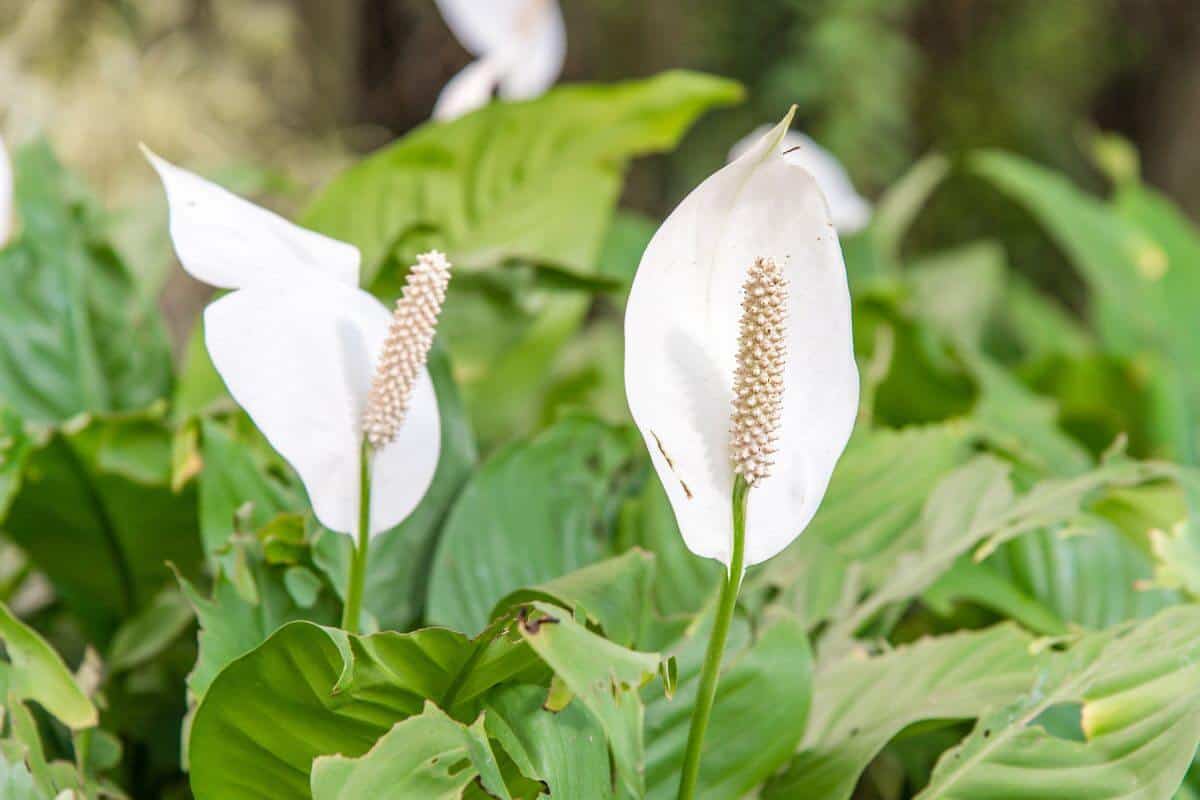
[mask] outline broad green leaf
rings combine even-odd
[[[949,162],[944,156],[934,153],[921,158],[894,184],[883,194],[873,213],[869,233],[876,247],[889,259],[899,259],[902,240],[920,211],[949,172]]]
[[[650,475],[641,493],[626,503],[621,512],[618,536],[621,546],[638,546],[654,554],[656,565],[655,578],[652,588],[656,608],[662,615],[695,614],[714,596],[725,573],[719,562],[697,556],[687,549],[679,532],[676,520],[662,485],[655,476]]]
[[[5,605],[0,604],[0,638],[4,643],[9,662],[7,673],[7,689],[9,698],[34,700],[70,728],[78,730],[95,726],[98,722],[98,711],[54,649],[33,630],[17,619]]]
[[[35,442],[25,430],[22,420],[8,408],[0,408],[0,525],[2,525],[11,504],[19,492],[26,463],[35,446]]]
[[[473,634],[483,630],[497,601],[516,589],[539,584],[604,557],[608,551],[607,534],[616,513],[614,491],[626,476],[634,447],[629,432],[582,417],[568,418],[531,440],[503,448],[473,474],[450,510],[431,570],[427,620]]]
[[[406,267],[420,249],[438,246],[460,267],[482,267],[521,257],[586,272],[591,270],[620,189],[622,168],[631,156],[670,149],[696,117],[710,108],[733,103],[742,97],[739,86],[730,81],[689,72],[670,72],[653,78],[608,86],[562,86],[531,102],[494,104],[453,122],[428,124],[341,174],[321,195],[304,218],[307,226],[356,245],[363,251],[364,283],[369,285],[389,260]]]
[[[1013,155],[995,151],[976,153],[969,162],[973,171],[993,183],[1029,210],[1070,257],[1095,295],[1097,321],[1101,335],[1109,346],[1122,353],[1127,353],[1139,346],[1160,341],[1162,336],[1163,275],[1166,258],[1161,248],[1137,226],[1132,224],[1100,201],[1087,195],[1073,186],[1063,177]]]
[[[15,155],[16,201],[24,229],[20,238],[0,251],[0,398],[30,423],[59,423],[79,414],[136,411],[169,394],[171,378],[170,352],[163,323],[153,303],[139,292],[119,255],[105,242],[89,199],[64,171],[44,141],[21,148]]]
[[[1180,600],[1174,592],[1147,589],[1153,570],[1150,558],[1120,533],[1112,523],[1095,515],[1086,514],[1064,527],[1038,531],[1015,539],[999,549],[987,562],[1009,578],[1016,587],[1036,598],[1063,620],[1088,629],[1099,630],[1128,620],[1146,617]]]
[[[176,589],[168,587],[162,591],[139,613],[123,622],[113,637],[106,663],[109,670],[115,672],[133,668],[151,660],[177,639],[190,627],[195,615],[186,598]]]
[[[510,440],[514,434],[535,429],[542,403],[531,402],[530,394],[543,394],[549,387],[548,377],[554,361],[572,336],[576,334],[591,304],[591,298],[583,294],[566,295],[561,293],[547,298],[545,303],[498,356],[482,372],[478,379],[466,382],[464,389],[471,415],[483,442],[492,443]],[[514,387],[521,387],[524,391],[513,391]],[[477,327],[471,335],[479,336]]]
[[[1068,632],[1067,624],[1058,613],[987,563],[978,563],[968,557],[961,557],[921,595],[922,601],[939,615],[950,616],[958,602],[973,602],[1011,619],[1035,632],[1047,635],[1062,635]],[[1026,538],[1039,535],[1030,533]],[[1005,552],[1007,545],[999,553]]]
[[[0,796],[9,800],[52,800],[49,796],[41,793],[35,785],[29,770],[23,762],[17,759],[9,760],[0,750]]]
[[[461,797],[468,786],[478,778],[490,796],[503,800],[511,800],[488,740],[482,717],[469,727],[456,722],[431,703],[427,703],[422,713],[399,722],[360,757],[322,756],[314,762],[311,783],[314,800],[356,800],[361,797],[379,800],[453,800]]]
[[[1193,334],[1194,312],[1200,293],[1200,234],[1195,225],[1169,198],[1148,186],[1130,182],[1120,186],[1114,199],[1115,210],[1125,219],[1136,225],[1161,249],[1164,259],[1160,293],[1162,317],[1167,356],[1173,360],[1176,372],[1183,383],[1182,392],[1186,399],[1187,417],[1178,436],[1179,443],[1177,457],[1188,462],[1194,461],[1198,444],[1196,422],[1197,412],[1200,408],[1200,380],[1197,376],[1200,365],[1200,344]]]
[[[546,783],[551,797],[584,798],[591,800],[608,800],[614,796],[608,749],[599,723],[578,701],[557,712],[545,710],[546,690],[530,685],[505,685],[488,698],[485,722],[487,730],[526,775]]]
[[[1089,635],[1059,655],[1028,695],[981,719],[969,737],[942,756],[920,800],[958,799],[1029,800],[1081,800],[1127,798],[1168,800],[1178,788],[1200,742],[1200,607],[1189,605],[1168,609],[1136,626]],[[1079,705],[1083,741],[1056,736],[1038,722],[1040,717],[1056,707]]]
[[[988,325],[1005,298],[1007,265],[1003,249],[994,242],[977,242],[914,261],[904,274],[910,287],[916,315],[924,322],[936,328],[950,340],[976,348],[981,348]]]
[[[191,485],[176,493],[170,489],[171,433],[162,420],[151,414],[108,418],[81,418],[78,423],[55,432],[44,445],[30,454],[21,487],[3,528],[52,581],[59,597],[76,615],[93,642],[103,647],[121,619],[145,607],[171,578],[166,562],[172,562],[185,576],[198,576],[202,553],[196,521],[196,491]]]
[[[46,755],[35,718],[25,703],[13,692],[8,692],[5,707],[9,720],[9,729],[22,754],[21,756],[29,770],[38,791],[45,797],[55,796],[57,800],[57,782]]]
[[[306,622],[293,622],[279,629],[261,645],[229,665],[211,683],[194,717],[189,746],[192,789],[199,800],[253,798],[310,797],[310,772],[314,757],[338,754],[354,759],[364,754],[399,721],[421,713],[427,700],[439,701],[474,650],[465,636],[445,629],[430,628],[406,634],[386,632],[360,638]],[[488,688],[528,667],[530,658],[492,658],[490,653],[458,696],[460,702],[472,701]],[[494,642],[491,651],[511,653],[520,646],[501,638]]]
[[[1200,363],[1200,345],[1193,334],[1195,304],[1200,297],[1200,236],[1195,225],[1169,198],[1149,186],[1131,184],[1121,186],[1114,198],[1115,210],[1121,217],[1139,228],[1160,249],[1165,261],[1160,279],[1163,291],[1159,294],[1165,314],[1160,321],[1168,336],[1170,351],[1178,357],[1182,365],[1194,370]]]
[[[767,800],[800,797],[849,800],[861,773],[891,739],[909,726],[922,721],[975,718],[995,706],[1010,702],[1033,687],[1039,659],[1030,653],[1031,638],[1009,623],[980,632],[965,632],[927,639],[875,656],[852,655],[820,667],[815,678],[809,723],[799,753],[786,770],[768,784],[762,796]]]
[[[1076,477],[1044,480],[1019,497],[1014,492],[1006,465],[989,456],[980,456],[942,479],[924,507],[918,529],[919,541],[897,555],[885,580],[855,608],[834,621],[822,642],[822,654],[827,642],[836,654],[849,644],[854,633],[888,605],[906,601],[930,587],[960,557],[973,550],[977,560],[988,556],[1004,543],[1026,533],[1077,518],[1086,500],[1102,487],[1135,485],[1166,474],[1160,466],[1135,462],[1109,463]]]
[[[1043,474],[1063,476],[1079,474],[1092,465],[1092,459],[1084,447],[1065,433],[1059,425],[1059,410],[1053,400],[1037,395],[1006,370],[980,353],[964,350],[961,355],[979,386],[979,397],[971,416],[978,429],[999,448],[1013,454]]]
[[[617,774],[624,789],[636,798],[644,797],[644,709],[637,691],[663,669],[663,661],[658,654],[628,650],[589,631],[561,609],[544,603],[533,603],[534,612],[520,621],[519,629],[523,638],[598,721],[608,740]]]
[[[970,456],[974,435],[968,426],[955,422],[896,430],[861,428],[857,430],[837,466],[821,508],[803,536],[763,567],[757,578],[752,573],[749,586],[762,582],[785,590],[810,585],[816,578],[813,539],[847,561],[863,562],[866,582],[874,585],[891,571],[894,554],[911,546],[912,529],[918,524],[926,499],[940,480]],[[822,565],[828,565],[828,558],[821,558]]]
[[[796,617],[784,616],[769,623],[751,646],[725,661],[705,742],[697,797],[712,800],[745,796],[791,758],[806,729],[812,695],[812,655],[802,623]],[[680,682],[672,698],[656,692],[647,704],[647,772],[648,798],[675,798],[699,676],[701,648],[692,646],[689,658],[680,657]]]
[[[187,680],[189,690],[194,700],[202,699],[214,679],[226,666],[263,643],[273,632],[286,623],[298,620],[313,620],[331,623],[336,621],[335,609],[327,605],[317,608],[298,606],[284,584],[285,567],[269,568],[259,565],[247,565],[248,579],[253,581],[256,597],[248,600],[224,574],[214,582],[211,598],[206,598],[187,580],[180,578],[181,587],[199,622],[198,644],[199,650],[197,660]]]
[[[1092,352],[1096,346],[1092,336],[1080,320],[1070,314],[1066,308],[1051,298],[1041,293],[1026,279],[1010,272],[1006,279],[1008,286],[1000,325],[1006,339],[1016,343],[1027,360],[1037,360],[1055,353],[1077,356]]]
[[[536,601],[543,601],[574,609],[577,617],[583,617],[601,628],[607,639],[627,647],[636,646],[647,618],[654,612],[651,602],[650,586],[655,582],[656,564],[654,557],[643,551],[634,549],[618,556],[584,567],[536,586],[514,592],[498,603],[492,615],[493,619],[499,618],[514,607]]]
[[[204,466],[199,476],[199,522],[205,551],[210,559],[228,568],[229,562],[227,556],[230,539],[235,534],[237,518],[241,515],[246,516],[245,523],[254,529],[264,526],[279,513],[298,509],[301,499],[287,486],[271,476],[267,467],[248,444],[236,438],[229,429],[211,420],[204,420],[201,426],[201,450]]]

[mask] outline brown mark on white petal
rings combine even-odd
[[[654,439],[657,448],[667,463],[669,468],[673,471],[675,471],[675,466],[672,458],[668,455],[660,438],[654,431],[650,431],[651,435]]]
[[[654,431],[650,431],[657,448],[667,463],[668,466],[675,475],[686,496],[689,500],[694,499],[694,495],[684,480],[678,474],[673,460],[667,452],[660,438]]]

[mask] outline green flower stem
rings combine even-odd
[[[365,581],[370,533],[370,516],[371,486],[370,473],[371,447],[364,439],[360,453],[360,487],[359,518],[357,544],[350,567],[349,582],[342,620],[342,628],[353,634],[359,633],[362,599]]]
[[[678,795],[679,800],[693,800],[697,786],[703,742],[714,703],[724,650],[744,572],[745,528],[746,498],[750,487],[739,474],[735,479],[732,495],[733,541],[732,555],[726,579],[722,587],[715,621],[706,653],[693,712],[684,759]]]

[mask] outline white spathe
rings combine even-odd
[[[14,176],[10,158],[2,137],[0,137],[0,247],[5,246],[11,237],[15,225],[14,210]]]
[[[319,522],[330,530],[351,535],[356,531],[359,507],[359,466],[363,410],[392,314],[376,297],[358,288],[359,253],[355,247],[306,230],[146,151],[163,181],[170,206],[170,231],[181,264],[198,280],[234,291],[212,302],[204,312],[204,339],[213,363],[235,401],[247,412],[270,443],[299,474]],[[371,534],[394,527],[412,512],[431,483],[440,451],[440,423],[434,387],[423,368],[397,439],[372,454]]]
[[[478,60],[467,66],[443,88],[433,111],[434,119],[449,120],[486,105],[495,90],[505,99],[526,99],[536,97],[552,86],[562,70],[566,51],[566,32],[561,10],[556,0],[437,0],[437,6],[454,35]]]
[[[805,134],[789,130],[777,146],[787,161],[803,168],[814,178],[826,198],[833,223],[841,234],[851,234],[863,229],[869,223],[872,211],[871,204],[858,193],[843,165],[830,153]],[[738,142],[730,149],[729,161],[735,160],[758,142],[773,128],[769,124],[756,129]]]
[[[731,409],[743,283],[756,258],[774,259],[789,282],[785,326],[787,353],[777,453],[769,476],[748,492],[745,565],[761,562],[781,551],[802,532],[815,514],[852,429],[857,410],[859,381],[853,353],[849,291],[839,242],[822,193],[809,173],[783,157],[779,146],[791,122],[792,113],[733,162],[695,188],[668,217],[649,244],[633,281],[625,318],[625,380],[629,406],[669,498],[685,542],[694,553],[730,564],[732,540],[731,494],[735,476],[730,449]]]

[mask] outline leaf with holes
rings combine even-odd
[[[980,632],[960,633],[928,639],[873,657],[853,655],[819,666],[813,686],[813,704],[808,727],[796,757],[784,772],[768,783],[763,800],[781,800],[801,796],[838,800],[850,798],[861,773],[889,741],[909,726],[922,721],[973,718],[1022,695],[1033,687],[1039,661],[1029,650],[1032,639],[1011,624]]]
[[[1089,635],[1055,658],[1037,686],[1022,698],[979,721],[972,733],[959,745],[943,755],[919,800],[1059,800],[1169,800],[1181,783],[1200,741],[1200,607],[1194,605],[1171,608],[1137,625]],[[1067,738],[1054,735],[1038,719],[1063,705],[1080,707],[1079,736]]]

